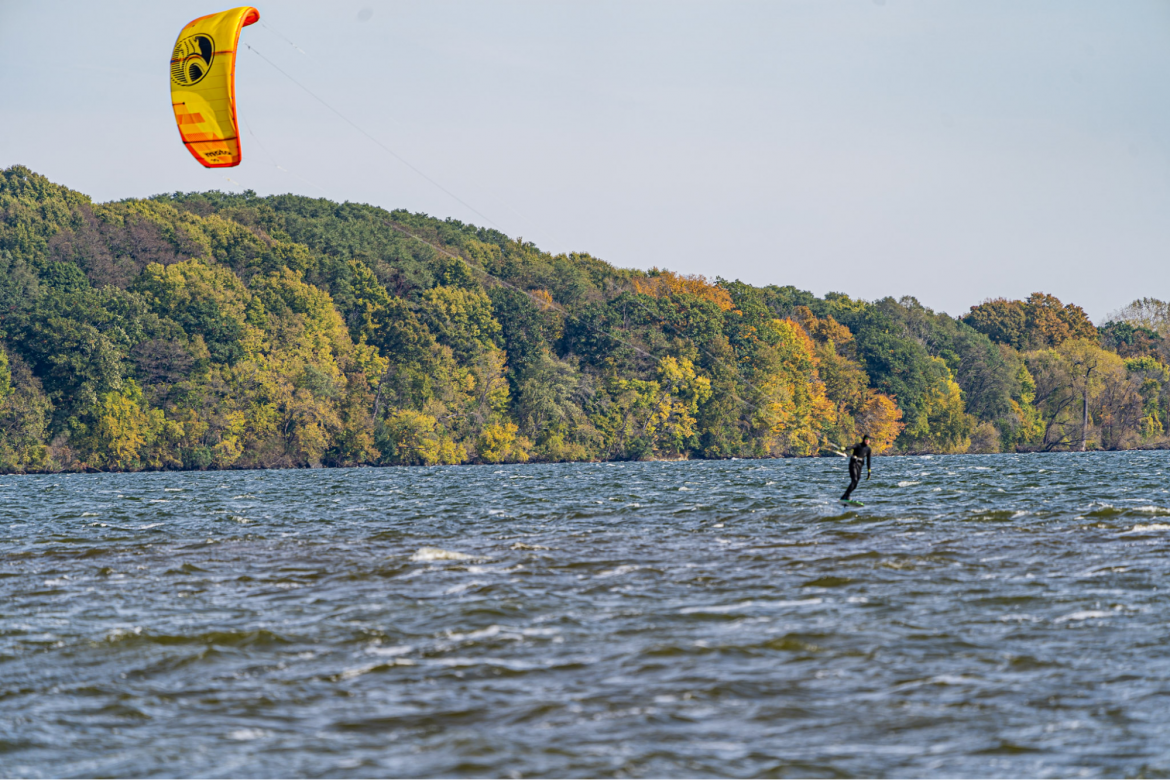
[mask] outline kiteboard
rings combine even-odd
[[[848,506],[855,506],[862,507],[865,505],[863,503],[855,500],[847,499],[840,499],[840,504]]]

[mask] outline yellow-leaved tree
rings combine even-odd
[[[1088,448],[1091,424],[1090,407],[1105,390],[1124,381],[1127,375],[1124,361],[1116,354],[1100,347],[1092,340],[1085,338],[1075,338],[1064,341],[1056,350],[1067,373],[1070,390],[1080,401],[1081,418],[1080,423],[1079,449],[1083,451]]]
[[[39,382],[23,361],[10,361],[4,349],[0,347],[0,470],[11,472],[42,469],[49,464],[49,449],[43,442],[47,429],[52,407],[45,395]]]
[[[518,462],[528,462],[531,444],[525,437],[517,435],[518,426],[510,422],[496,422],[483,426],[476,441],[476,451],[479,460],[485,463]]]
[[[78,428],[76,442],[85,454],[86,461],[90,466],[117,471],[172,467],[182,465],[174,455],[175,445],[183,438],[183,426],[178,422],[167,420],[163,410],[149,408],[144,402],[141,389],[133,380],[127,380],[121,390],[107,392],[101,395],[92,414],[92,422],[87,426]]]
[[[792,454],[801,455],[817,454],[824,431],[836,422],[836,407],[825,393],[825,386],[817,372],[818,362],[813,341],[796,321],[774,319],[759,330],[761,339],[767,346],[758,350],[753,382],[759,392],[752,423],[762,432],[764,445],[770,455]]]
[[[710,379],[699,374],[690,359],[668,356],[660,359],[656,370],[657,380],[622,379],[610,377],[599,394],[591,418],[610,457],[640,459],[659,457],[677,457],[697,443],[696,417],[699,407],[711,397]]]
[[[409,409],[401,409],[393,412],[388,416],[381,431],[387,442],[381,447],[387,456],[383,462],[400,465],[454,465],[464,462],[467,454],[451,437],[442,431],[436,419],[432,416]]]
[[[929,426],[929,430],[925,438],[930,444],[932,451],[944,453],[963,453],[969,449],[971,442],[970,437],[976,423],[974,418],[965,412],[961,388],[954,380],[944,361],[938,358],[931,358],[939,365],[940,378],[930,386],[925,395],[925,416]]]
[[[657,367],[658,391],[652,402],[653,408],[646,425],[646,434],[653,439],[655,449],[662,453],[677,456],[694,444],[696,416],[699,406],[708,400],[711,394],[710,380],[697,374],[691,359],[668,356],[660,359]]]

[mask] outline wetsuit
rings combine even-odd
[[[870,462],[871,452],[870,447],[863,442],[853,447],[849,460],[849,465],[850,483],[844,494],[842,495],[841,500],[849,500],[851,494],[857,487],[861,477],[863,461],[868,471],[871,466]]]

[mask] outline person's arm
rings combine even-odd
[[[871,460],[870,462],[871,454],[871,450],[867,445],[866,450],[867,480],[870,478],[871,472]]]

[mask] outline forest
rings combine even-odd
[[[0,472],[113,471],[803,456],[825,455],[870,434],[877,454],[981,453],[1166,447],[1170,396],[1170,304],[1141,297],[1096,327],[1081,308],[1038,291],[1024,300],[984,300],[959,319],[930,310],[911,297],[865,301],[837,292],[821,297],[790,287],[618,268],[587,254],[551,254],[494,230],[409,212],[289,195],[182,193],[101,204],[18,165],[0,172]]]

